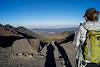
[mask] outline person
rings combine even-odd
[[[77,52],[76,57],[76,61],[77,59],[76,64],[77,64],[76,67],[100,67],[100,45],[99,43],[98,51],[96,52],[99,52],[98,56],[99,54],[99,58],[97,58],[99,62],[97,63],[96,61],[96,64],[93,60],[93,62],[87,59],[87,58],[84,56],[88,53],[84,52],[84,47],[87,45],[85,44],[87,39],[87,35],[88,31],[92,31],[92,30],[96,31],[100,31],[99,16],[100,12],[98,11],[94,8],[91,8],[87,9],[84,16],[85,20],[85,22],[81,24],[80,25],[76,33],[75,34],[75,41],[74,39],[75,43]],[[89,50],[87,47],[88,51],[91,49],[91,47]],[[94,49],[93,45],[92,47]],[[92,53],[94,54],[93,51]]]

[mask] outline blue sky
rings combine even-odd
[[[45,26],[60,25],[76,25],[82,23],[80,22],[84,22],[84,17],[83,19],[84,12],[85,12],[87,8],[89,8],[93,7],[100,11],[100,1],[98,0],[0,0],[0,23],[5,24],[10,24],[15,26],[17,25],[28,26],[32,26],[36,25],[38,26],[40,25]]]

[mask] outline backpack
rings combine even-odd
[[[83,45],[82,46],[82,52],[84,60],[87,60],[91,62],[92,63],[100,63],[100,31],[90,30],[86,29],[86,28],[83,24],[82,26],[87,30],[86,37],[86,39]]]

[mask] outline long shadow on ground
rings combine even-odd
[[[55,44],[57,47],[62,57],[63,58],[64,58],[65,63],[66,67],[72,67],[72,66],[66,53],[66,52],[62,46],[60,46],[56,41]]]
[[[48,52],[47,50],[47,54],[45,63],[45,67],[56,67],[56,65],[54,55],[54,48],[51,44],[51,42],[47,48]]]

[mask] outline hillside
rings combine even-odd
[[[13,49],[14,47],[13,53],[14,52],[18,52],[16,51],[24,50],[25,48],[26,51],[30,50],[30,49],[28,49],[27,50],[25,46],[26,44],[28,48],[30,47],[31,48],[32,51],[28,51],[31,52],[33,53],[33,52],[37,53],[39,44],[40,43],[39,39],[36,38],[34,32],[32,37],[31,35],[26,33],[26,32],[21,29],[16,28],[10,25],[9,24],[5,25],[0,24],[0,47],[7,48],[11,47]],[[23,47],[20,46],[23,45]],[[21,49],[17,50],[19,48]],[[18,48],[16,49],[14,48],[16,48]]]
[[[39,34],[36,32],[34,32],[26,28],[21,26],[16,28],[10,25],[9,24],[5,25],[0,24],[0,67],[47,67],[51,65],[51,66],[62,67],[66,65],[68,67],[72,67],[72,66],[74,67],[75,65],[75,51],[74,47],[75,45],[73,43],[74,35],[73,31],[71,32],[65,31],[65,32],[49,34],[46,35],[39,32],[41,34]],[[47,62],[49,61],[50,63]],[[69,63],[66,63],[67,62]]]

